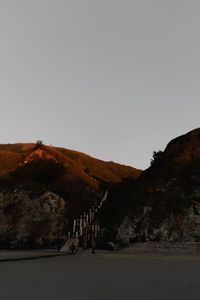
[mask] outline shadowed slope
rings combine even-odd
[[[159,154],[154,160],[151,167],[144,171],[141,175],[135,182],[130,205],[125,218],[118,231],[118,238],[125,242],[144,241],[152,240],[153,241],[200,241],[200,129],[196,129],[171,141],[167,146],[164,152]]]

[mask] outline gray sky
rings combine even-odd
[[[200,99],[200,1],[196,0],[58,0],[0,0],[0,126],[0,143],[31,142],[41,139],[47,144],[51,144],[81,151],[104,160],[111,160],[141,168],[147,168],[154,150],[164,149],[169,140],[199,126]]]

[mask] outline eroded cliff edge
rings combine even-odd
[[[117,232],[115,237],[118,242],[125,245],[130,245],[135,242],[157,241],[180,242],[200,242],[200,129],[196,129],[171,141],[167,146],[164,152],[160,152],[156,154],[150,168],[144,171],[134,184],[133,190],[129,200],[129,204],[122,221],[117,228]]]

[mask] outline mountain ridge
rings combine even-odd
[[[53,153],[55,157],[57,153],[63,161],[68,160],[70,165],[74,162],[79,165],[79,169],[88,169],[87,172],[89,172],[90,167],[92,174],[98,177],[103,180],[108,181],[121,181],[121,178],[131,176],[136,177],[143,171],[138,169],[128,166],[110,161],[104,161],[93,157],[81,152],[60,147],[55,147],[51,146],[41,145],[41,149]],[[17,143],[15,144],[0,144],[0,173],[7,173],[18,166],[22,160],[26,160],[26,156],[34,155],[36,144],[30,143]],[[98,168],[95,169],[94,164],[98,165]],[[7,164],[5,163],[7,159]]]

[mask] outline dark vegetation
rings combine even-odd
[[[57,180],[67,172],[67,170],[65,166],[62,162],[56,162],[55,160],[51,159],[45,159],[37,158],[19,167],[15,170],[11,172],[11,175],[16,178],[21,180],[28,179],[43,184],[49,184]]]
[[[160,166],[158,165],[162,164],[164,156],[163,153],[163,151],[154,151],[153,154],[153,158],[151,160],[151,166]]]
[[[97,219],[100,225],[105,229],[103,237],[99,238],[97,246],[104,249],[108,248],[107,241],[115,243],[117,242],[116,237],[117,231],[125,216],[132,201],[131,196],[133,194],[135,182],[135,179],[131,178],[124,178],[122,182],[118,183],[111,183],[107,184],[108,194],[108,198],[104,205],[97,215]]]

